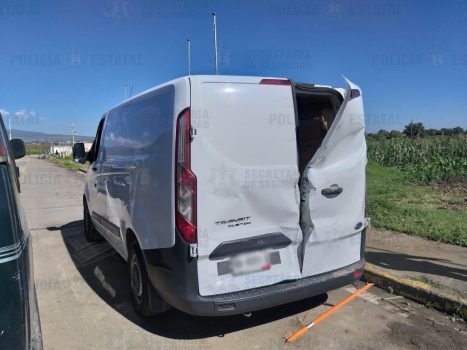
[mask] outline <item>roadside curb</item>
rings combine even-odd
[[[371,282],[380,287],[396,294],[401,295],[410,299],[424,304],[428,304],[432,307],[441,311],[451,314],[455,314],[467,319],[467,300],[461,297],[445,291],[433,287],[426,283],[412,279],[403,277],[398,277],[387,271],[386,269],[380,268],[375,265],[370,263],[366,263],[364,273],[362,278],[364,281]]]

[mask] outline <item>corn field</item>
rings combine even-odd
[[[403,170],[410,179],[423,182],[450,182],[467,180],[467,137],[463,136],[440,136],[440,137],[416,139],[399,138],[380,140],[368,140],[368,155],[369,159],[376,162],[381,165],[397,167]]]

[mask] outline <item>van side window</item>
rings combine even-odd
[[[157,151],[157,146],[164,136],[168,137],[172,130],[173,116],[174,86],[168,86],[149,95],[128,103],[110,112],[107,121],[104,134],[103,147],[104,159],[110,159],[116,157],[129,156],[147,153],[153,153]]]
[[[95,139],[89,152],[92,154],[92,159],[87,158],[91,163],[97,160],[98,158],[99,151],[101,142],[101,137],[105,120],[103,117],[99,123]]]

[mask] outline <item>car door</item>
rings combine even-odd
[[[108,113],[101,144],[101,167],[102,171],[99,175],[99,181],[102,210],[103,212],[101,220],[108,241],[117,251],[123,254],[123,238],[120,229],[126,225],[123,219],[123,212],[129,201],[131,177],[135,168],[134,164],[134,157],[128,154],[122,156],[122,147],[118,140],[125,142],[131,142],[125,137],[131,128],[132,119],[125,121],[125,115],[117,109]],[[128,118],[132,116],[126,116]]]
[[[103,214],[102,195],[102,183],[100,174],[102,173],[102,151],[100,147],[105,120],[105,118],[102,118],[98,126],[96,137],[90,152],[92,157],[87,159],[91,162],[87,175],[87,199],[89,211],[94,222],[100,229],[101,218]]]
[[[8,301],[0,313],[0,324],[3,329],[0,339],[0,349],[23,349],[27,348],[42,349],[42,344],[40,330],[40,321],[37,314],[32,259],[31,240],[24,213],[20,200],[19,193],[18,171],[11,147],[8,143],[6,130],[0,115],[0,280],[2,284],[0,291],[0,299]]]
[[[367,160],[365,136],[364,112],[361,91],[358,86],[347,80],[347,88],[345,98],[328,133],[319,149],[305,168],[304,175],[301,180],[301,196],[302,230],[304,234],[304,251],[302,273],[304,277],[334,270],[351,264],[361,259],[361,252],[362,232],[366,225],[365,212],[365,171]]]
[[[197,178],[198,272],[200,295],[213,295],[255,288],[301,278],[297,248],[302,239],[299,223],[299,203],[297,153],[294,112],[294,103],[291,85],[288,80],[248,78],[239,81],[229,76],[229,81],[223,81],[221,77],[213,81],[192,80],[192,98],[193,124],[197,128],[192,145],[191,169]],[[208,125],[200,124],[199,110],[207,117]]]

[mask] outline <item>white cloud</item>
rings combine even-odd
[[[2,117],[6,117],[10,115],[8,114],[10,114],[7,110],[3,109],[0,108],[0,115],[1,113]]]
[[[25,121],[27,120],[36,118],[37,115],[35,111],[28,111],[25,109],[21,109],[21,110],[16,112],[15,115],[18,120],[22,120]]]

